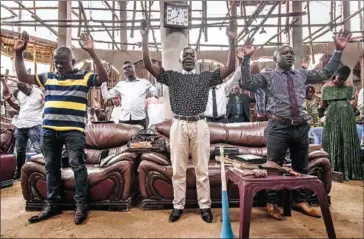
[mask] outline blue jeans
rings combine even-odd
[[[310,128],[310,130],[308,134],[309,136],[309,138],[313,139],[313,143],[316,144],[320,144],[321,146],[322,142],[322,139],[323,127],[312,127],[314,128]]]
[[[359,142],[361,142],[363,135],[364,131],[363,133],[364,129],[363,130],[364,126],[364,125],[361,125],[357,124],[357,130],[359,138]]]
[[[15,146],[16,151],[17,169],[17,170],[20,174],[20,168],[24,165],[26,158],[26,154],[28,143],[29,138],[31,142],[36,153],[39,154],[42,152],[41,149],[40,139],[41,129],[42,129],[41,125],[40,125],[29,128],[16,128],[15,130],[16,148]]]
[[[47,201],[49,204],[53,204],[61,200],[60,192],[61,178],[61,162],[63,145],[65,145],[68,154],[69,164],[74,173],[76,193],[74,197],[76,204],[76,206],[87,203],[88,179],[87,169],[85,163],[85,154],[84,150],[85,146],[85,137],[84,133],[75,130],[71,131],[59,131],[43,128],[42,135],[42,140],[43,152],[46,162],[45,167],[46,171],[47,191]]]
[[[315,128],[311,128],[309,132],[309,137],[313,139],[315,145],[316,144],[322,144],[322,141],[323,127],[313,127]],[[356,124],[357,128],[357,130],[360,143],[362,138],[363,132],[363,125]]]

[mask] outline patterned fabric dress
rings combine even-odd
[[[306,110],[307,112],[311,117],[310,121],[308,123],[312,126],[319,126],[320,122],[319,111],[318,113],[319,105],[319,104],[315,99],[311,100],[306,99]]]
[[[329,158],[334,171],[342,172],[345,180],[356,179],[363,179],[363,169],[360,160],[360,147],[355,120],[354,110],[350,104],[350,100],[352,99],[353,92],[353,88],[349,86],[338,87],[332,86],[323,87],[322,94],[322,100],[326,100],[329,104],[326,114],[326,120],[323,132],[323,147],[325,151],[329,153]]]

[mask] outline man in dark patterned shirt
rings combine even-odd
[[[342,52],[348,43],[351,35],[348,31],[341,31],[334,39],[336,49],[329,63],[322,69],[318,70],[292,69],[295,59],[295,54],[292,48],[287,45],[283,45],[276,50],[274,54],[274,60],[277,65],[276,69],[272,71],[251,75],[250,70],[250,58],[255,51],[255,47],[251,45],[252,41],[248,40],[238,54],[244,54],[242,69],[241,87],[252,91],[256,91],[261,88],[266,91],[267,101],[267,112],[270,118],[265,133],[265,137],[268,153],[268,160],[271,160],[279,164],[283,163],[288,148],[290,150],[293,169],[301,173],[307,173],[308,161],[308,132],[310,128],[307,122],[309,118],[304,106],[306,93],[305,84],[312,84],[329,79],[334,73],[339,66]],[[320,217],[321,215],[308,205],[305,199],[304,191],[296,190],[293,196],[294,203],[293,204],[294,208],[308,215],[315,217]],[[268,215],[280,220],[282,216],[277,206],[277,201],[276,192],[272,191],[267,191],[267,205]]]
[[[206,122],[203,114],[206,109],[210,87],[223,83],[223,79],[235,70],[235,50],[234,43],[236,36],[236,32],[230,28],[227,29],[227,35],[229,39],[229,55],[227,67],[224,67],[213,72],[203,72],[199,74],[195,74],[196,53],[191,47],[187,47],[182,50],[180,57],[180,61],[182,65],[182,72],[166,70],[151,62],[148,46],[148,29],[146,21],[143,21],[141,25],[141,33],[143,40],[142,48],[145,67],[159,82],[169,87],[171,109],[175,116],[171,128],[170,144],[171,152],[171,159],[173,170],[172,180],[174,193],[174,198],[173,203],[174,207],[169,217],[169,222],[177,221],[183,213],[186,199],[186,172],[188,164],[189,153],[191,149],[192,160],[195,167],[197,195],[202,218],[205,222],[212,223],[213,217],[210,208],[211,207],[210,190],[208,171],[208,164],[210,156],[210,136],[208,124]]]

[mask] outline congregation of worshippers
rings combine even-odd
[[[121,127],[138,126],[141,132],[140,138],[157,134],[157,127],[170,120],[169,142],[166,146],[170,159],[156,159],[172,165],[173,207],[167,221],[174,222],[180,219],[186,205],[186,172],[190,154],[195,169],[197,200],[202,220],[208,223],[212,222],[210,187],[208,163],[210,156],[210,139],[210,130],[214,127],[233,127],[244,132],[244,125],[264,125],[264,142],[267,148],[266,159],[280,166],[285,162],[291,162],[292,171],[307,175],[309,145],[315,145],[325,152],[333,171],[345,180],[363,180],[362,147],[364,143],[363,132],[364,113],[363,92],[360,83],[360,63],[348,65],[341,59],[352,34],[345,29],[334,37],[335,51],[322,55],[316,67],[309,67],[310,58],[303,59],[299,68],[292,68],[296,60],[293,48],[287,44],[277,47],[270,61],[252,62],[256,48],[253,39],[249,39],[236,50],[234,44],[237,32],[229,27],[225,38],[229,44],[229,53],[226,65],[219,66],[216,70],[198,72],[196,68],[198,54],[191,46],[181,49],[180,60],[182,70],[176,71],[165,68],[151,60],[148,43],[149,28],[144,20],[141,24],[142,48],[141,53],[145,69],[155,78],[153,82],[138,75],[133,61],[122,62],[122,73],[118,82],[112,87],[108,87],[109,74],[95,51],[92,38],[86,33],[81,35],[81,47],[90,56],[96,68],[95,72],[74,68],[73,51],[67,47],[58,47],[54,53],[54,71],[35,74],[26,70],[23,55],[31,38],[24,30],[14,44],[16,76],[1,74],[2,89],[1,114],[11,119],[10,124],[14,127],[16,166],[12,178],[25,184],[30,170],[25,167],[41,155],[44,159],[43,167],[46,184],[45,204],[41,212],[29,218],[30,223],[39,222],[59,214],[63,211],[58,203],[62,201],[60,185],[63,166],[67,165],[74,171],[75,189],[74,199],[75,205],[74,223],[79,224],[84,223],[88,214],[88,169],[85,165],[89,153],[85,153],[86,144],[97,144],[88,138],[88,130],[101,124],[117,125]],[[293,195],[293,208],[307,215],[318,218],[322,215],[307,202],[304,191],[298,190]],[[282,215],[277,202],[277,191],[266,190],[266,208],[268,216],[281,221]],[[89,96],[89,89],[98,89],[98,96]],[[16,81],[16,89],[12,91],[8,85]],[[172,117],[166,117],[168,109],[173,113]],[[99,134],[112,134],[111,130]]]

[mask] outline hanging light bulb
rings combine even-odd
[[[266,34],[267,33],[265,29],[264,28],[263,26],[260,32],[260,34]]]

